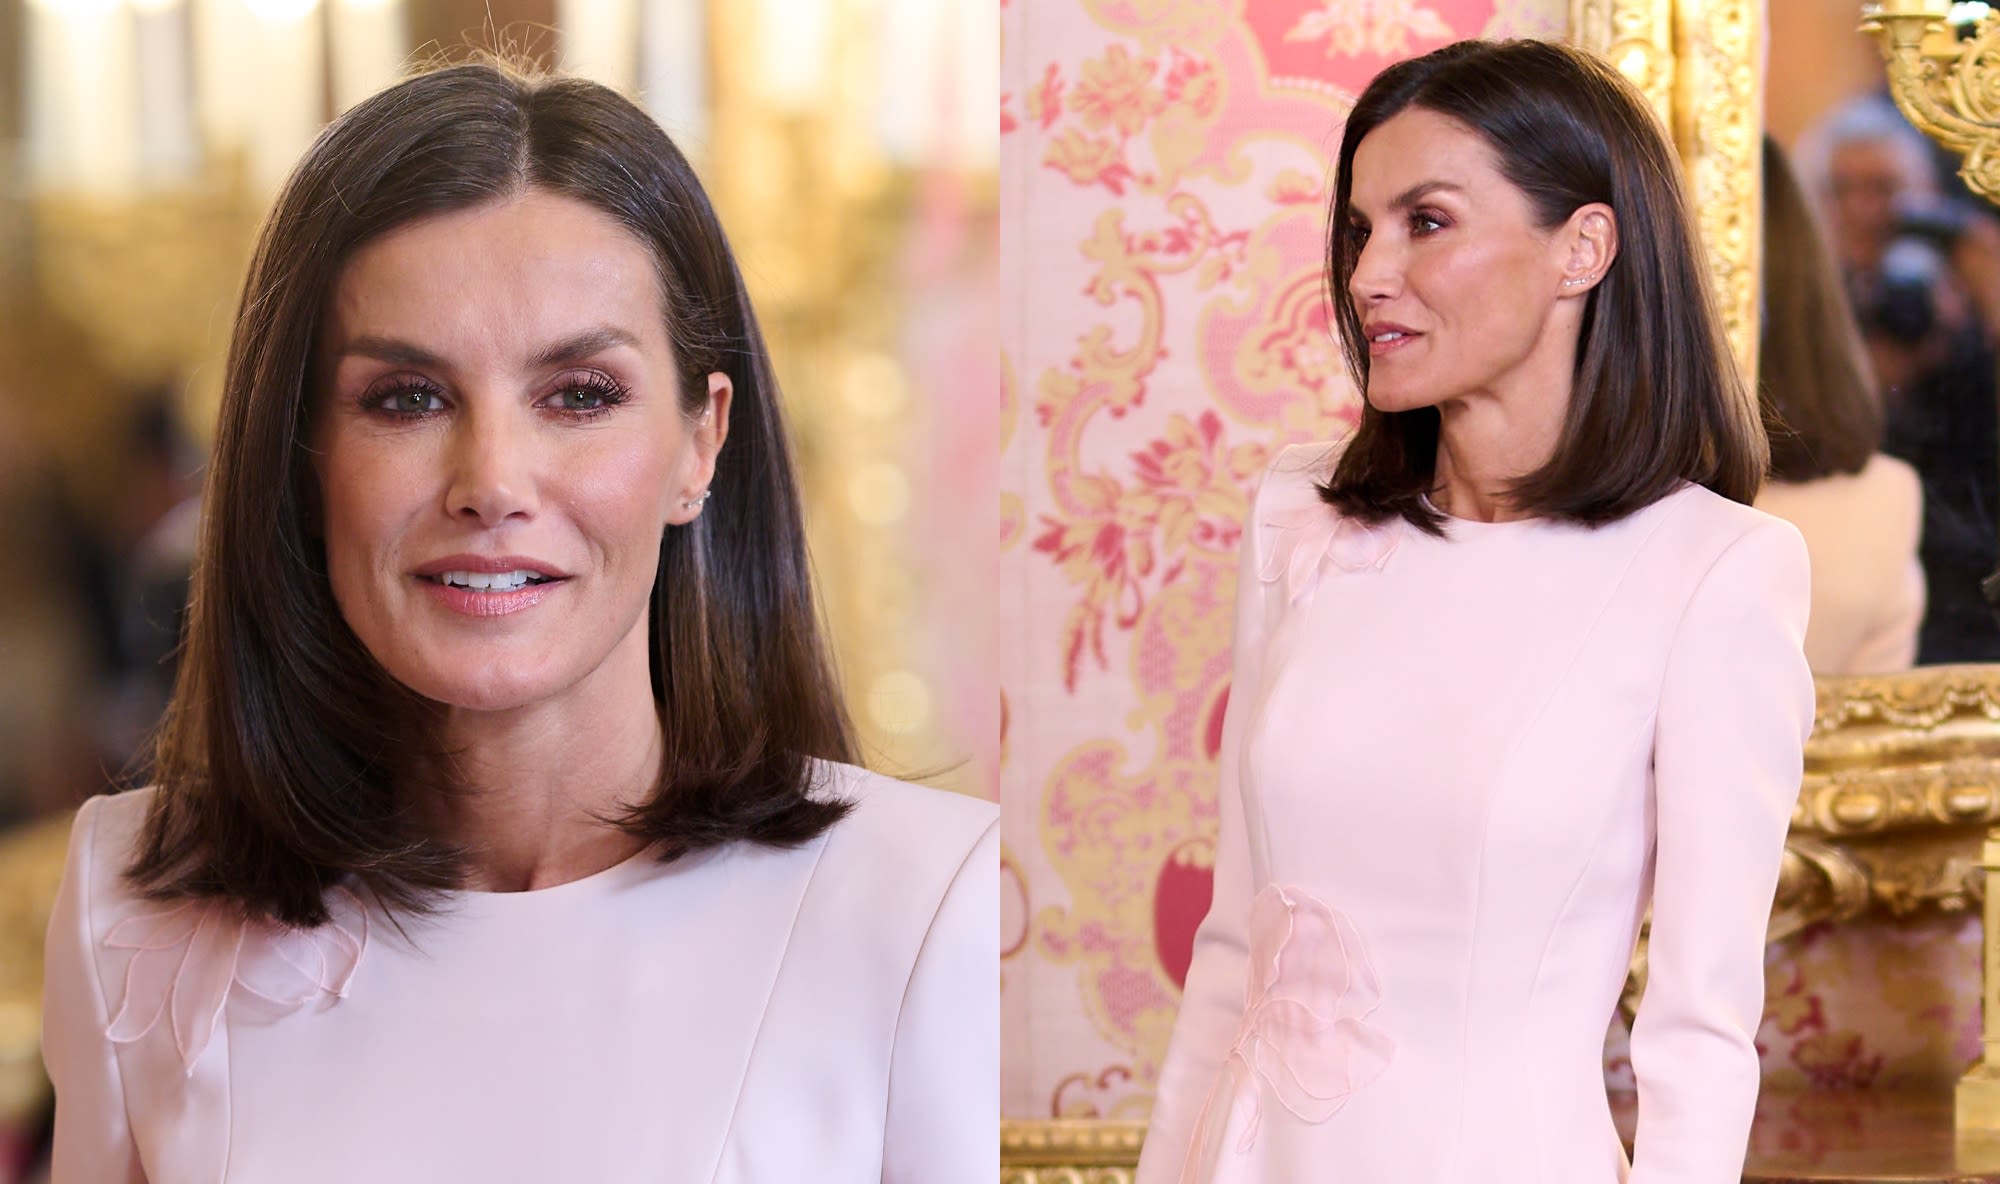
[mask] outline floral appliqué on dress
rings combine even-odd
[[[128,1044],[144,1038],[166,1018],[181,1064],[190,1077],[213,1037],[233,988],[238,989],[276,1014],[286,1014],[317,1000],[343,999],[368,941],[367,911],[345,888],[334,888],[328,902],[335,916],[319,928],[302,930],[247,916],[233,903],[212,900],[192,901],[123,918],[102,938],[106,948],[135,951],[126,972],[123,998],[105,1033],[112,1042]]]
[[[1271,884],[1257,894],[1250,909],[1248,979],[1243,1023],[1194,1128],[1193,1144],[1183,1170],[1182,1183],[1225,1184],[1236,1177],[1230,1166],[1253,1149],[1262,1125],[1262,1100],[1267,1092],[1301,1121],[1316,1124],[1330,1119],[1353,1094],[1379,1079],[1393,1058],[1394,1040],[1366,1020],[1379,1006],[1380,985],[1359,934],[1345,916],[1298,890]]]
[[[1273,545],[1258,574],[1263,582],[1284,584],[1288,603],[1296,605],[1316,588],[1321,569],[1328,563],[1350,573],[1380,571],[1390,559],[1406,525],[1398,518],[1373,526],[1346,516],[1318,501],[1304,507],[1275,513],[1263,520],[1263,524],[1289,535],[1290,546]]]

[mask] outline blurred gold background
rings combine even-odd
[[[45,905],[23,826],[58,832],[63,810],[110,785],[158,712],[157,654],[131,639],[133,586],[186,543],[239,285],[260,220],[290,166],[329,118],[440,53],[495,47],[604,82],[641,101],[697,165],[730,232],[776,358],[804,476],[815,561],[836,650],[870,765],[991,798],[997,786],[997,356],[996,9],[986,0],[0,0],[0,549],[14,569],[0,584],[0,1184],[25,1178],[43,1098],[30,1079],[37,968],[18,943]]]

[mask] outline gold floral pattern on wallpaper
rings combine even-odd
[[[1549,35],[1564,26],[1568,4],[1522,0],[1002,0],[1003,306],[1002,449],[1003,796],[1007,868],[1005,1113],[1010,1117],[1144,1117],[1211,880],[1216,750],[1229,691],[1229,646],[1240,530],[1254,484],[1274,450],[1294,441],[1333,438],[1352,424],[1359,405],[1329,328],[1322,270],[1324,211],[1341,120],[1359,89],[1387,63],[1465,36]],[[1953,1077],[1975,1031],[1965,1002],[1878,972],[1894,959],[1935,984],[1976,965],[1977,945],[1953,917],[1936,924],[1945,941],[1806,932],[1773,954],[1771,1011],[1761,1035],[1770,1069],[1821,1085],[1939,1072]],[[1882,998],[1834,998],[1829,983],[1871,979]],[[1629,1071],[1617,1032],[1606,1050],[1612,1078]]]

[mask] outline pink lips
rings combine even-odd
[[[535,558],[522,556],[506,556],[490,557],[468,554],[457,554],[430,561],[415,569],[412,574],[422,578],[435,579],[447,572],[460,571],[495,574],[518,570],[524,570],[549,579],[568,579],[568,573]]]
[[[497,617],[525,610],[545,600],[568,580],[568,573],[537,559],[521,556],[493,557],[459,554],[428,562],[411,572],[435,601],[451,611],[470,617]],[[548,580],[505,591],[482,590],[443,583],[440,577],[453,571],[487,574],[526,571]]]
[[[1408,346],[1421,335],[1409,327],[1391,322],[1380,321],[1368,323],[1363,329],[1363,335],[1367,342],[1371,359],[1384,357]],[[1375,339],[1384,333],[1398,333],[1403,336],[1386,341],[1379,341]]]

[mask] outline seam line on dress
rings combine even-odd
[[[82,879],[85,934],[91,982],[99,1015],[109,1022],[108,998],[102,980],[95,881],[97,872],[97,845],[102,804],[97,796],[87,800],[79,810],[76,822],[81,824],[88,813],[88,830],[80,847],[84,863]],[[131,1112],[130,1093],[125,1083],[121,1049],[106,1038],[101,1028],[97,1034],[105,1040],[124,1115],[127,1141],[130,1145],[132,1158],[139,1161],[143,1174],[144,1166],[136,1136],[137,1128]]]
[[[1535,978],[1530,985],[1531,992],[1541,984],[1549,950],[1552,945],[1562,917],[1572,905],[1590,868],[1596,864],[1601,843],[1594,843],[1592,856],[1579,871],[1565,895],[1555,921],[1550,926],[1537,957]],[[1610,603],[1631,579],[1635,570],[1663,524],[1655,524],[1654,529],[1643,539],[1635,550],[1611,595],[1606,599],[1606,605],[1595,619],[1587,633],[1594,633],[1601,623]],[[1667,663],[1662,661],[1663,679],[1654,688],[1652,697],[1655,704],[1651,732],[1657,736],[1657,705],[1664,686],[1664,670]],[[1671,657],[1672,637],[1677,637],[1686,610],[1684,605],[1680,616],[1676,617],[1668,647],[1668,657]],[[1601,840],[1605,831],[1615,819],[1607,817],[1593,837]],[[1653,740],[1649,735],[1647,769],[1650,774],[1650,753]],[[1706,569],[1694,585],[1698,589],[1708,573]],[[1650,885],[1646,884],[1648,896],[1650,900]],[[1650,876],[1650,867],[1643,869]]]
[[[1568,678],[1638,563],[1640,557],[1664,525],[1663,515],[1635,545],[1624,567],[1566,661],[1562,665],[1534,709],[1525,716],[1519,732],[1494,766],[1496,794],[1486,800],[1480,814],[1476,860],[1473,871],[1473,904],[1469,943],[1460,990],[1459,1048],[1463,1049],[1469,1041],[1471,985],[1475,961],[1472,948],[1478,944],[1485,904],[1484,867],[1490,844],[1490,831],[1494,810],[1494,799],[1512,775],[1512,767],[1528,734],[1536,727]],[[1456,1170],[1461,1151],[1462,1125],[1453,1128],[1447,1150],[1450,1166]],[[1462,1104],[1464,1082],[1457,1082]]]
[[[895,1095],[894,1069],[903,1012],[908,1002],[910,990],[939,918],[966,870],[989,834],[996,834],[1000,821],[996,818],[979,832],[947,880],[912,961],[891,1029],[892,1037],[887,1062],[884,1101],[884,1139],[881,1149],[882,1162],[886,1163],[888,1130],[887,1117]]]
[[[715,1180],[728,1155],[737,1117],[740,1113],[743,1096],[756,1065],[766,1032],[770,1006],[786,967],[786,957],[797,931],[798,922],[824,856],[831,834],[829,830],[821,833],[813,859],[813,865],[795,900],[793,917],[787,927],[786,938],[766,991],[766,997],[759,1011],[756,1028],[732,1102],[729,1119],[718,1142],[714,1160],[708,1173],[711,1183]]]

